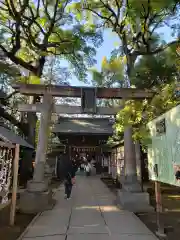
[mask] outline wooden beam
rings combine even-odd
[[[81,114],[82,112],[81,106],[77,106],[63,105],[55,105],[53,110],[52,111],[53,113],[62,114]],[[39,112],[43,111],[43,110],[46,106],[40,103],[35,103],[37,104],[19,104],[18,109],[21,112]],[[121,107],[112,108],[108,107],[97,107],[97,113],[95,114],[104,115],[114,115],[123,108]]]
[[[95,146],[89,146],[89,145],[85,147],[85,146],[80,145],[80,146],[75,145],[71,145],[72,148],[79,148],[77,149],[82,148],[90,148],[88,149],[94,148],[98,148],[100,146],[93,147]]]
[[[10,142],[6,142],[0,141],[0,147],[3,147],[11,149],[11,148],[15,148],[15,145],[11,144]]]
[[[55,97],[73,97],[80,98],[81,96],[81,89],[84,88],[88,88],[86,87],[66,86],[53,85],[49,85],[23,84],[15,84],[17,85],[13,85],[13,88],[18,91],[22,94],[27,95],[38,95],[42,96],[46,93],[50,94]],[[144,90],[133,88],[96,88],[96,94],[97,98],[114,99],[137,99],[152,98],[155,93],[152,91],[148,90]]]
[[[15,221],[16,209],[17,196],[18,184],[18,177],[19,161],[19,157],[20,147],[17,143],[15,149],[15,155],[13,163],[13,180],[12,197],[11,203],[10,216],[10,226],[14,226]]]

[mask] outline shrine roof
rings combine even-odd
[[[25,140],[20,136],[16,134],[11,130],[2,126],[0,126],[0,139],[1,139],[6,142],[9,142],[13,144],[18,144],[24,147],[30,148],[34,149],[35,148],[31,145]]]
[[[113,133],[113,131],[112,124],[108,118],[60,118],[60,119],[59,123],[55,125],[53,131],[54,133],[69,134],[74,134],[99,135],[112,135]]]

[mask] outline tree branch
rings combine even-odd
[[[10,52],[8,52],[0,43],[0,48],[4,53],[6,57],[7,57],[13,62],[18,65],[20,65],[26,69],[36,74],[37,70],[37,68],[31,65],[27,62],[26,62],[21,59],[17,57],[13,54]]]
[[[103,16],[94,10],[88,7],[83,7],[84,10],[86,10],[90,11],[96,15],[100,18],[107,21],[106,22],[108,22],[108,21],[111,22],[112,26],[114,25],[113,21],[111,19],[112,15],[111,15],[108,17]]]
[[[115,19],[117,18],[116,14],[113,9],[112,9],[108,3],[105,3],[101,0],[100,1],[103,5],[103,6],[109,10],[111,12]]]
[[[140,55],[144,55],[142,56],[147,55],[151,55],[159,53],[163,51],[169,47],[174,45],[178,43],[180,43],[180,38],[179,40],[175,40],[165,45],[159,47],[152,51],[142,52],[144,51],[134,51],[133,55],[138,55],[136,56]]]
[[[122,5],[122,1],[120,5],[119,0],[115,0],[117,7],[117,18],[119,19]]]
[[[7,120],[20,129],[24,135],[25,134],[27,137],[27,129],[28,131],[26,124],[22,123],[15,119],[15,117],[14,117],[7,112],[6,112],[4,108],[0,106],[0,116]]]
[[[48,8],[48,1],[42,0],[42,3],[46,14],[48,18],[48,20],[51,20],[50,13],[49,15]],[[46,2],[46,3],[45,4],[45,2]]]

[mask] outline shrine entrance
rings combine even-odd
[[[93,116],[88,121],[84,119],[70,117],[68,118],[59,117],[52,131],[59,137],[60,141],[64,143],[71,154],[73,153],[72,149],[82,147],[82,149],[89,147],[97,147],[98,151],[102,153],[101,142],[99,141],[107,141],[108,137],[114,134],[113,133],[112,122],[104,116],[115,116],[117,112],[121,110],[124,106],[110,107],[103,107],[97,106],[97,99],[122,99],[126,100],[131,99],[139,99],[152,98],[154,94],[152,91],[135,89],[136,88],[99,88],[83,87],[63,86],[24,84],[19,84],[12,86],[16,91],[22,94],[32,96],[39,96],[43,98],[39,103],[27,104],[19,104],[19,111],[26,112],[41,112],[38,142],[35,161],[35,169],[33,179],[28,185],[27,191],[21,196],[20,207],[22,211],[26,211],[37,212],[42,211],[47,205],[50,198],[49,194],[51,194],[48,187],[48,183],[45,178],[46,153],[48,141],[48,134],[49,128],[52,124],[51,119],[52,114],[54,113],[58,116],[60,114],[75,114],[73,115],[85,114]],[[128,128],[124,134],[125,169],[126,174],[124,182],[122,183],[125,191],[120,195],[124,202],[131,200],[130,206],[138,201],[139,205],[146,204],[147,196],[143,195],[141,191],[141,187],[137,179],[135,152],[134,144],[132,138],[132,129]],[[64,105],[54,104],[54,97],[61,97],[81,98],[81,106]],[[98,114],[102,117],[100,119],[96,118]],[[135,193],[140,194],[138,197]]]
[[[60,142],[66,144],[66,149],[69,154],[70,159],[75,160],[82,163],[85,159],[90,162],[93,161],[95,162],[96,170],[97,173],[101,173],[102,162],[103,154],[102,147],[107,141],[109,137],[113,135],[112,123],[109,118],[77,118],[73,117],[69,118],[64,118],[60,117],[54,127],[53,132],[58,137]]]
[[[95,147],[78,147],[72,146],[70,150],[71,150],[71,160],[74,160],[80,163],[84,162],[84,159],[86,159],[86,161],[91,162],[93,158],[95,160],[97,156],[97,152],[98,153]]]

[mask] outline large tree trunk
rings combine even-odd
[[[34,150],[32,149],[26,149],[24,152],[24,156],[21,167],[21,174],[20,172],[21,178],[21,182],[23,182],[23,185],[26,185],[28,180],[32,178],[33,172],[33,161],[35,161],[35,148]],[[28,142],[34,146],[34,149],[36,146],[35,147],[36,130],[36,126],[37,118],[36,113],[29,112],[31,113],[27,113],[28,132],[28,134],[27,138]],[[42,56],[39,60],[37,65],[38,67],[38,71],[36,71],[36,76],[40,78],[41,78],[42,73],[45,62],[45,56]],[[29,103],[36,103],[37,99],[36,95],[32,97],[29,97]]]
[[[27,181],[31,179],[33,174],[33,162],[35,159],[34,149],[24,149],[22,161],[20,171],[20,184],[26,186],[27,182]],[[27,140],[31,145],[35,147],[36,128],[36,122],[37,120],[36,113],[27,113],[28,131]]]

